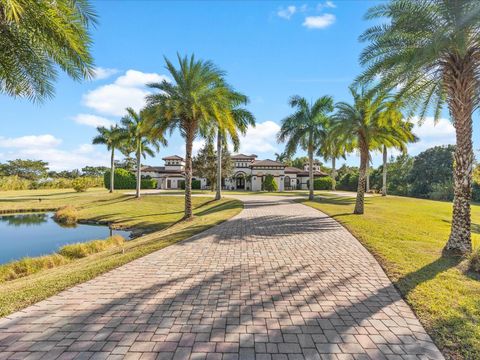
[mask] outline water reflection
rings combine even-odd
[[[21,258],[27,256],[38,256],[52,253],[62,246],[68,244],[106,238],[115,234],[118,234],[129,240],[130,231],[114,230],[110,229],[107,225],[79,224],[71,226],[66,226],[58,223],[53,220],[53,213],[49,212],[46,213],[31,213],[6,215],[0,216],[0,264]]]

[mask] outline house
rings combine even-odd
[[[262,160],[257,160],[257,155],[253,154],[249,155],[242,154],[238,154],[231,157],[233,164],[233,172],[231,177],[223,179],[222,184],[222,188],[230,190],[242,190],[261,191],[263,186],[263,181],[267,175],[273,175],[279,191],[302,189],[308,189],[309,179],[308,164],[304,165],[304,169],[289,167],[280,162],[268,159]],[[175,155],[162,158],[164,159],[165,167],[147,166],[143,167],[142,172],[144,176],[148,176],[157,180],[159,189],[180,189],[184,187],[184,170],[185,162],[183,158]],[[313,167],[314,171],[314,178],[329,176],[320,170],[320,163],[316,162]],[[201,185],[201,189],[207,189],[207,179],[194,177],[193,180],[199,180]]]

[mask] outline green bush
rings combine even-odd
[[[117,168],[114,172],[114,185],[115,189],[136,189],[136,178],[134,174],[125,169]],[[157,181],[153,179],[149,178],[141,178],[141,189],[157,189]],[[110,187],[110,171],[106,171],[104,175],[104,184],[107,189],[111,188]]]
[[[201,189],[201,181],[199,180],[192,180],[192,189]]]
[[[263,184],[263,188],[264,190],[269,192],[278,191],[278,187],[276,182],[274,176],[270,174],[268,174],[267,176],[266,174]]]
[[[341,176],[337,182],[336,187],[336,188],[340,190],[351,191],[356,191],[358,186],[358,172],[353,173],[352,171]]]
[[[480,183],[479,183],[475,181],[473,182],[472,193],[472,200],[476,202],[480,202]]]
[[[72,185],[73,189],[77,192],[86,192],[88,188],[89,184],[88,180],[80,177],[81,178],[77,178],[72,181]]]
[[[66,225],[73,225],[77,223],[78,219],[78,212],[77,210],[74,206],[68,205],[59,209],[55,212],[54,219],[59,223]]]
[[[331,177],[321,177],[323,178],[318,178],[314,179],[314,190],[331,190],[333,182]]]
[[[4,191],[13,190],[25,190],[30,189],[30,187],[31,181],[21,178],[18,176],[15,175],[11,176],[4,176],[0,177],[0,190]]]
[[[124,245],[125,239],[119,235],[115,235],[104,240],[95,240],[87,242],[81,243],[77,243],[64,246],[58,250],[59,254],[69,259],[77,259],[85,257],[113,247],[118,247]]]

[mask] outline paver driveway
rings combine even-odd
[[[314,209],[292,202],[287,198],[264,196],[249,196],[244,198],[246,205],[242,213],[226,222],[186,241],[141,258],[88,282],[63,292],[0,321],[0,348],[2,358],[44,359],[123,359],[282,359],[439,359],[443,358],[410,309],[403,301],[373,257],[342,227],[333,220]]]

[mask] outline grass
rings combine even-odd
[[[104,240],[94,240],[86,242],[81,243],[77,243],[66,245],[62,247],[57,251],[60,255],[65,257],[69,259],[76,259],[83,258],[88,256],[105,250],[110,248],[117,247],[124,247],[125,240],[122,236],[118,235],[114,235]]]
[[[76,208],[74,206],[70,205],[66,205],[66,206],[59,208],[55,213],[54,217],[56,221],[62,224],[69,225],[73,225],[77,223],[78,219],[78,212]]]
[[[145,255],[190,237],[222,222],[239,213],[243,207],[240,201],[226,198],[215,202],[209,197],[192,197],[195,218],[191,221],[179,222],[183,215],[184,202],[182,197],[159,196],[146,196],[138,200],[121,193],[110,194],[103,190],[95,190],[82,193],[64,190],[21,191],[2,192],[0,196],[0,211],[6,212],[56,209],[68,203],[78,209],[80,219],[84,221],[112,222],[115,226],[134,228],[140,232],[148,234],[126,242],[122,248],[113,247],[85,257],[20,278],[0,284],[0,318],[75,285],[91,279],[105,272]]]
[[[350,230],[369,251],[374,254],[390,278],[420,319],[426,329],[449,359],[480,359],[480,279],[478,275],[468,271],[468,260],[442,257],[441,252],[449,236],[452,205],[447,202],[434,201],[390,196],[385,198],[377,196],[366,198],[365,215],[352,215],[355,198],[335,196],[324,191],[315,201],[301,200],[304,204],[320,210],[332,216]],[[473,241],[476,248],[480,247],[480,235],[478,230],[480,222],[480,205],[472,205]]]

